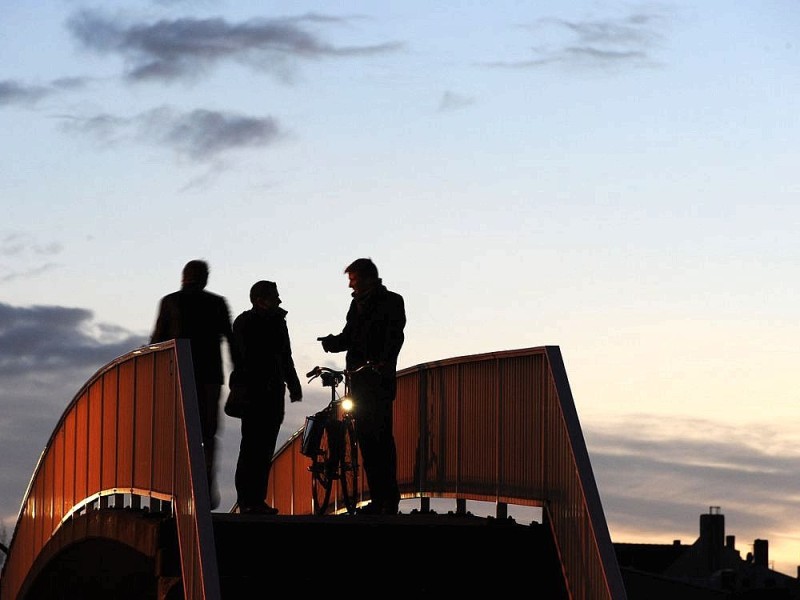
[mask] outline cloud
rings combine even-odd
[[[25,105],[34,104],[51,93],[53,93],[51,87],[27,85],[13,80],[2,80],[0,83],[0,106],[17,105]]]
[[[28,234],[16,232],[0,233],[0,282],[8,282],[13,280],[32,277],[53,269],[59,265],[49,261],[42,263],[42,261],[59,254],[62,250],[62,245],[56,241],[45,244],[38,243]]]
[[[800,497],[796,483],[800,477],[800,454],[798,440],[786,435],[786,429],[761,424],[753,427],[733,427],[713,422],[671,418],[667,421],[646,415],[639,415],[617,424],[606,424],[586,429],[587,446],[608,522],[615,542],[635,541],[618,538],[614,530],[637,531],[641,539],[663,537],[671,532],[676,539],[689,530],[692,543],[696,537],[698,516],[712,506],[720,506],[730,519],[736,521],[737,532],[746,538],[767,537],[777,538],[784,535],[785,515],[793,512]]]
[[[281,74],[284,78],[289,77],[285,61],[296,59],[314,59],[368,55],[393,51],[402,47],[402,43],[394,42],[361,46],[337,46],[329,43],[302,27],[303,22],[323,23],[343,21],[341,18],[312,14],[300,17],[281,19],[252,19],[238,23],[231,23],[222,18],[160,20],[152,23],[124,23],[89,10],[82,10],[68,20],[68,28],[72,34],[84,47],[102,54],[114,53],[122,57],[126,64],[126,77],[132,81],[153,80],[166,81],[196,77],[222,61],[231,60]]]
[[[50,306],[35,306],[23,309],[0,302],[0,378],[6,379],[18,377],[34,368],[51,377],[63,371],[83,370],[92,367],[96,368],[109,360],[147,342],[140,336],[134,336],[117,327],[100,325],[91,330],[92,313],[85,309]]]
[[[93,322],[93,313],[87,309],[58,306],[19,307],[0,302],[0,386],[3,408],[0,418],[0,451],[3,457],[3,467],[0,471],[0,518],[6,522],[15,514],[37,461],[63,411],[85,382],[100,368],[112,360],[146,343],[147,338],[114,325]]]
[[[440,100],[438,108],[438,112],[448,112],[469,106],[475,103],[474,98],[462,95],[460,95],[450,91],[445,91]]]
[[[0,80],[0,107],[16,105],[23,106],[33,106],[43,99],[54,95],[60,92],[84,88],[89,79],[80,77],[65,77],[54,80],[46,85],[32,85],[13,80]]]
[[[265,146],[275,141],[281,133],[276,120],[270,117],[256,118],[231,113],[198,109],[185,114],[176,114],[169,110],[160,109],[149,112],[145,117],[148,131],[162,131],[161,140],[174,148],[180,153],[193,158],[204,159],[234,148]]]
[[[129,119],[107,114],[101,114],[86,118],[62,115],[63,127],[68,132],[90,135],[103,144],[110,145],[132,140],[144,141],[170,147],[180,156],[198,160],[214,159],[226,151],[244,148],[254,148],[268,146],[282,137],[283,132],[277,120],[272,117],[254,117],[232,112],[215,111],[199,109],[181,113],[169,107],[159,107],[139,114]]]
[[[556,64],[593,68],[631,65],[636,66],[651,66],[656,64],[649,51],[663,38],[661,30],[666,20],[665,16],[654,9],[651,13],[638,12],[619,18],[596,20],[573,21],[555,18],[542,19],[535,26],[525,27],[536,35],[538,45],[532,49],[533,57],[528,59],[485,63],[485,66],[503,68],[533,68]]]

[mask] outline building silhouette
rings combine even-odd
[[[753,552],[747,552],[744,558],[735,546],[735,535],[726,535],[725,518],[719,507],[711,506],[708,513],[699,515],[699,537],[691,544],[682,544],[679,539],[670,544],[643,544],[613,543],[629,600],[703,600],[707,599],[754,600],[800,600],[800,579],[772,570],[769,566],[768,540],[756,539],[753,543]]]

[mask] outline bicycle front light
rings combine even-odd
[[[346,412],[351,412],[354,407],[354,402],[351,396],[344,396],[341,401],[341,405],[342,409]]]

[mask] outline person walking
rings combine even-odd
[[[160,302],[155,326],[151,336],[151,343],[187,337],[190,341],[202,437],[206,472],[210,493],[211,509],[218,508],[220,497],[215,477],[215,457],[217,442],[221,388],[224,382],[221,344],[224,338],[231,350],[231,324],[230,313],[226,299],[205,289],[208,282],[209,266],[204,260],[191,260],[183,267],[181,289],[163,297]]]
[[[302,401],[302,389],[293,360],[289,333],[286,319],[287,311],[280,307],[281,301],[276,283],[261,279],[250,288],[251,308],[237,316],[232,327],[234,363],[235,367],[231,374],[230,386],[244,386],[248,399],[248,404],[241,418],[241,439],[235,474],[237,501],[240,513],[277,514],[278,510],[266,502],[271,463],[285,414],[285,394],[287,386],[291,402]]]
[[[355,401],[355,412],[359,442],[371,501],[358,512],[364,514],[397,514],[399,507],[400,496],[397,480],[397,454],[393,428],[393,403],[396,393],[396,379],[397,359],[404,342],[404,330],[406,323],[404,300],[400,294],[388,290],[383,283],[376,266],[370,258],[358,258],[345,268],[352,294],[344,328],[338,335],[330,334],[319,339],[325,352],[346,352],[346,369],[355,369],[367,363],[373,364],[373,369],[365,369],[352,376],[351,388]]]

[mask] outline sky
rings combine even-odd
[[[248,289],[259,278],[278,282],[300,377],[316,364],[343,367],[343,355],[324,354],[316,337],[341,331],[350,297],[344,267],[357,257],[372,257],[386,286],[404,296],[408,320],[399,368],[470,354],[552,345],[560,347],[610,532],[614,542],[691,543],[699,536],[699,516],[718,505],[743,557],[757,539],[769,539],[770,566],[794,577],[800,564],[800,406],[797,383],[800,268],[800,181],[797,166],[800,149],[800,11],[795,0],[672,2],[541,1],[431,2],[115,1],[41,0],[31,4],[0,0],[0,400],[0,521],[11,533],[30,475],[64,409],[87,380],[109,361],[148,342],[160,297],[179,288],[182,265],[197,257],[210,263],[209,290],[227,297],[232,317],[249,308]],[[232,503],[239,423],[224,416],[219,470],[224,504]],[[288,406],[282,442],[328,399],[317,381],[304,387],[304,402]]]

